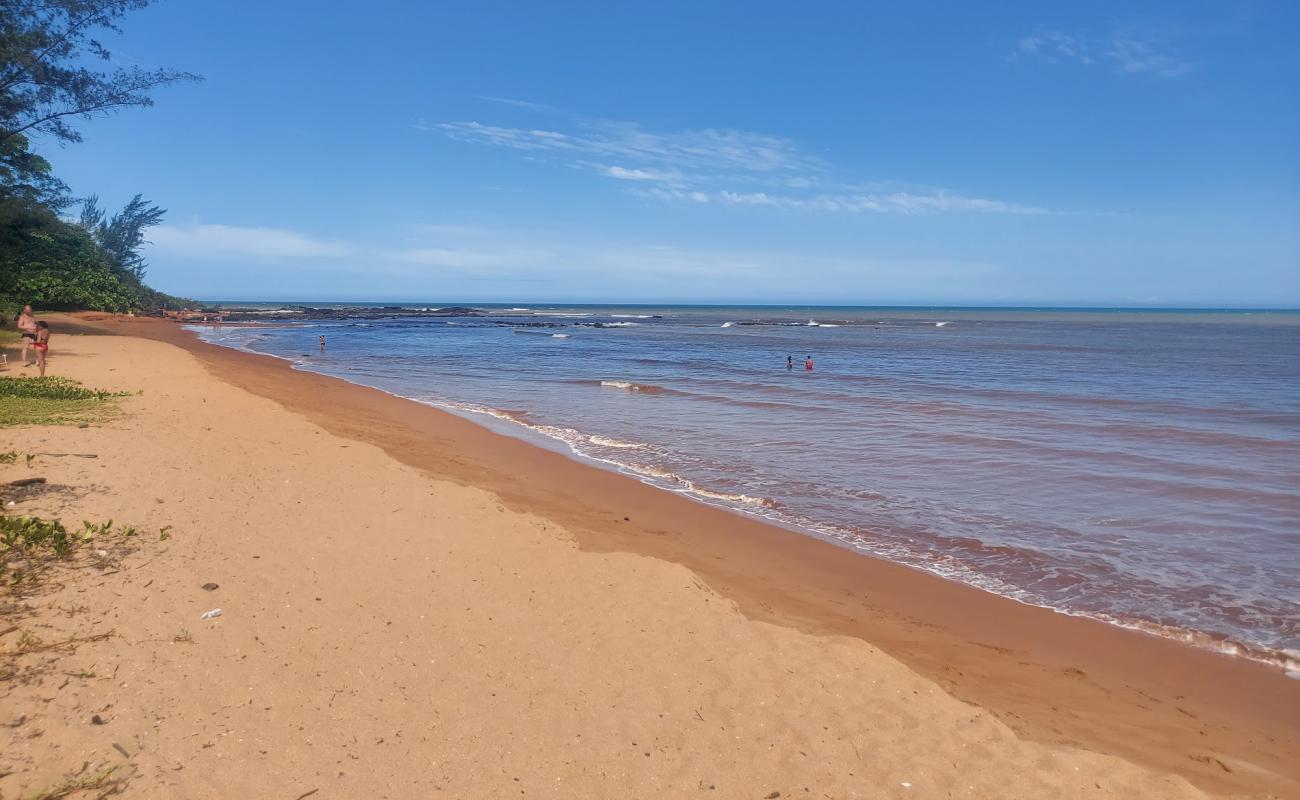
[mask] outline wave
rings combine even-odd
[[[651,384],[640,384],[628,381],[610,380],[600,380],[599,385],[603,388],[611,388],[634,392],[650,394],[660,394],[664,392],[664,387]]]
[[[933,322],[934,327],[939,328],[945,327],[951,323],[943,320],[939,322]]]
[[[614,318],[646,319],[660,318],[659,315],[639,314],[610,314],[609,317]]]
[[[535,424],[525,420],[521,412],[510,412],[476,404],[432,398],[406,397],[422,404],[437,406],[457,412],[486,415],[499,420],[509,422],[567,445],[575,455],[614,467],[618,471],[642,479],[659,488],[690,495],[701,501],[715,501],[725,503],[734,509],[762,509],[774,512],[782,507],[779,502],[771,498],[738,493],[718,491],[701,485],[672,471],[655,465],[619,460],[593,453],[584,448],[584,444],[595,444],[601,447],[625,450],[643,450],[650,447],[646,443],[627,442],[613,438],[586,434],[572,428]]]
[[[648,446],[644,443],[632,442],[628,442],[614,438],[594,435],[588,437],[588,441],[599,446],[621,449],[643,449]]]
[[[729,321],[724,323],[719,327],[724,328],[728,328],[733,327],[734,323]]]

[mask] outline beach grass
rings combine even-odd
[[[115,400],[128,394],[87,388],[69,379],[57,376],[35,377],[6,377],[0,377],[0,427],[27,425],[74,424],[102,421],[115,415],[118,410]]]
[[[62,800],[76,794],[92,791],[102,790],[98,797],[105,797],[109,794],[115,794],[125,787],[125,780],[113,777],[119,766],[115,765],[92,771],[84,764],[79,772],[68,775],[57,784],[23,797],[22,800]]]

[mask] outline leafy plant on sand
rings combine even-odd
[[[110,416],[116,412],[115,399],[129,395],[125,392],[116,392],[87,388],[67,378],[55,376],[20,378],[4,376],[0,378],[0,427],[27,424],[63,424],[98,421]]]
[[[25,516],[13,517],[0,517],[0,576],[13,590],[28,585],[56,560],[66,560],[80,542],[60,522]]]
[[[112,519],[99,523],[84,521],[80,530],[69,531],[60,521],[30,516],[0,516],[0,579],[13,589],[30,586],[55,563],[71,561],[82,547],[93,543],[95,547],[88,564],[103,566],[135,548],[132,542],[141,532],[133,526],[115,525]]]

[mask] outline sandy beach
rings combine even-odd
[[[140,393],[122,400],[122,415],[92,426],[5,428],[0,449],[38,454],[33,464],[0,464],[0,483],[40,474],[52,489],[26,496],[8,512],[60,518],[67,524],[111,518],[141,529],[140,545],[116,570],[69,572],[0,640],[8,654],[23,630],[49,641],[106,634],[61,652],[6,657],[17,667],[0,694],[0,797],[27,797],[82,767],[118,764],[128,797],[504,797],[947,798],[1300,796],[1300,684],[1269,667],[1021,604],[853,553],[652,488],[481,428],[454,416],[328,377],[296,372],[282,361],[205,345],[169,322],[84,315],[79,323],[110,335],[72,335],[63,319],[49,369],[93,387]]]

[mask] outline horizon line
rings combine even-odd
[[[1137,311],[1225,311],[1287,313],[1300,313],[1300,307],[1236,305],[1143,305],[1029,304],[1007,305],[935,303],[831,303],[716,302],[645,302],[528,300],[506,301],[497,300],[461,301],[388,300],[222,299],[204,299],[197,302],[216,304],[273,304],[306,306],[336,304],[359,305],[374,307],[403,307],[417,304],[432,307],[479,306],[517,306],[530,303],[534,305],[635,307],[732,308],[831,308],[1007,310],[1114,310]]]

